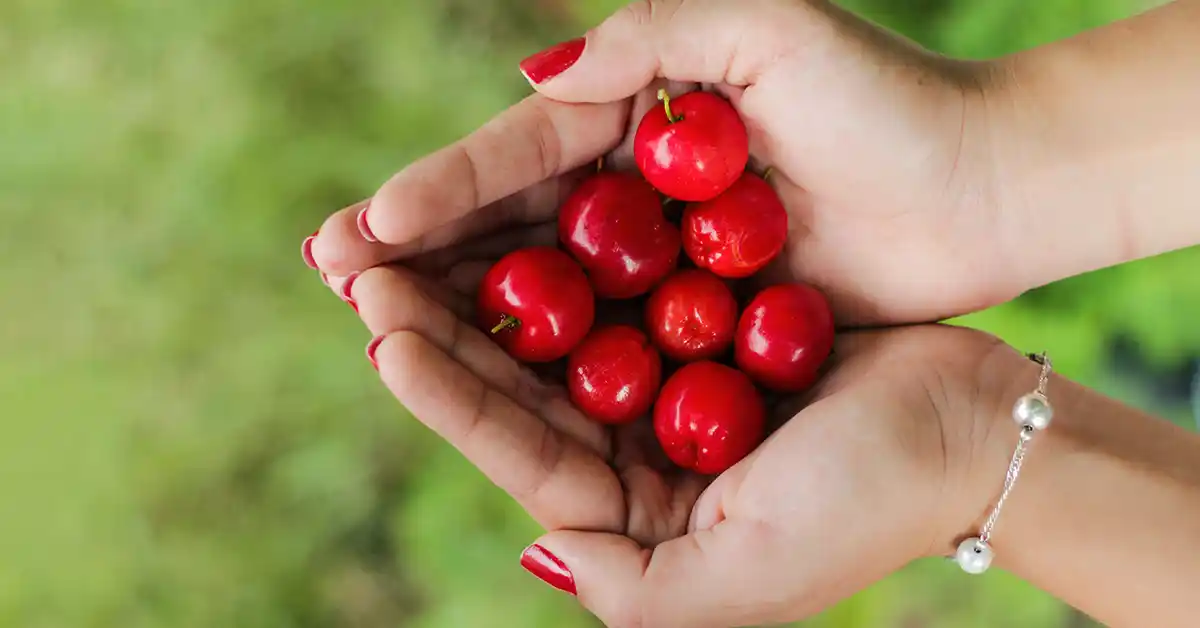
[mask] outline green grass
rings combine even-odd
[[[0,7],[0,252],[6,267],[0,337],[0,487],[0,625],[26,628],[191,626],[593,626],[569,601],[524,576],[514,560],[537,528],[468,464],[394,405],[361,355],[367,332],[299,261],[298,244],[330,211],[364,196],[404,163],[463,134],[528,91],[514,64],[526,53],[603,15],[617,2],[580,3],[560,17],[536,17],[528,2],[451,0],[440,2],[225,0],[202,2],[9,0]],[[1102,343],[1117,330],[1133,334],[1161,364],[1200,354],[1200,338],[1186,313],[1200,310],[1195,250],[1064,283],[1017,303],[967,319],[1027,348],[1050,347],[1065,371],[1091,383],[1104,383]],[[813,626],[1060,626],[1067,614],[1059,604],[1003,573],[969,581],[938,562],[918,564],[809,623]],[[1128,12],[1120,2],[923,2],[901,14],[882,0],[869,5],[871,15],[947,52],[985,56],[1060,36]]]

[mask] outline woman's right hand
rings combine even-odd
[[[660,76],[682,89],[703,85],[729,97],[749,126],[753,161],[774,168],[770,179],[791,214],[790,236],[785,252],[764,274],[764,279],[814,282],[830,296],[840,325],[896,323],[939,319],[1000,303],[1027,289],[1006,275],[1001,253],[1013,228],[1000,228],[991,156],[992,118],[986,116],[991,66],[948,61],[915,48],[825,3],[793,0],[647,0],[628,5],[587,35],[581,57],[570,63],[580,45],[556,47],[521,64],[526,76],[540,93],[504,113],[482,130],[396,174],[372,199],[362,218],[362,204],[345,209],[326,222],[311,249],[317,263],[329,275],[343,275],[385,262],[399,261],[511,223],[552,222],[564,188],[558,178],[608,153],[614,167],[629,168],[630,132],[654,101]],[[356,224],[359,217],[380,242],[368,242]]]

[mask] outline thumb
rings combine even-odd
[[[613,102],[631,96],[659,76],[676,81],[748,85],[772,63],[804,37],[802,27],[814,24],[806,4],[776,0],[638,0],[619,10],[582,38],[560,44],[522,61],[521,71],[537,91],[555,100],[567,102]]]
[[[763,524],[725,520],[708,530],[700,531],[660,544],[653,550],[645,549],[626,536],[598,532],[558,531],[545,535],[522,553],[521,564],[530,572],[558,589],[577,595],[581,603],[610,628],[720,628],[761,623],[772,619],[763,613],[779,609],[762,596],[776,596],[767,570],[774,534]]]

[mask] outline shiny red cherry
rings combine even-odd
[[[708,92],[696,91],[671,99],[664,90],[659,90],[659,97],[664,106],[652,108],[641,120],[634,136],[634,156],[636,164],[648,182],[668,197],[686,201],[704,201],[714,198],[733,184],[744,171],[748,162],[749,148],[747,129],[733,106],[721,97]]]
[[[786,241],[788,229],[788,215],[778,196],[766,181],[754,174],[744,173],[730,188],[711,200],[689,205],[684,212],[682,222],[683,246],[689,258],[700,268],[706,268],[723,278],[744,278],[758,272],[780,253]]]
[[[786,284],[769,287],[758,293],[746,307],[739,322],[735,342],[735,360],[739,368],[763,386],[781,392],[799,392],[814,384],[820,368],[833,348],[834,324],[829,304],[823,293],[809,284]]]
[[[646,304],[646,326],[651,339],[668,356],[678,361],[694,361],[714,358],[724,352],[732,342],[738,319],[738,305],[731,291],[724,281],[707,271],[689,269],[676,272],[661,283],[652,293]]]
[[[669,459],[677,465],[704,475],[721,473],[741,460],[758,446],[764,437],[766,413],[763,399],[749,378],[738,370],[711,361],[701,361],[685,365],[673,374],[664,384],[654,408],[653,424],[659,443]]]
[[[477,324],[514,358],[532,363],[553,361],[566,356],[589,332],[594,321],[595,303],[593,292],[581,267],[566,253],[555,248],[542,246],[520,249],[505,256],[490,268],[481,282],[477,299]]]
[[[614,299],[630,298],[647,292],[675,268],[681,247],[679,229],[664,218],[660,197],[650,185],[636,175],[619,172],[601,172],[584,181],[568,198],[560,209],[558,224],[559,239],[585,270],[598,297]]]
[[[649,411],[661,384],[662,369],[660,355],[642,331],[622,324],[595,328],[568,356],[567,386],[572,402],[590,418],[605,424],[622,424],[631,422]]]

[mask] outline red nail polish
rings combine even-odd
[[[320,277],[322,282],[326,287],[330,287],[330,284],[328,275],[324,272],[320,272]]]
[[[349,275],[346,278],[340,289],[340,297],[357,312],[358,312],[357,304],[352,295],[352,286],[360,273],[354,272]]]
[[[367,213],[370,207],[369,205],[363,208],[357,215],[356,222],[359,230],[364,239],[372,243],[379,242],[378,237],[377,239],[367,221]]]
[[[572,574],[565,564],[550,552],[539,545],[535,544],[525,549],[521,557],[521,565],[532,574],[555,588],[573,595],[577,595],[576,585]]]
[[[373,367],[378,370],[379,366],[375,356],[378,348],[386,336],[380,335],[373,338],[368,344],[366,348],[366,354]]]
[[[540,84],[557,76],[568,69],[578,61],[584,51],[586,39],[582,37],[558,44],[527,58],[520,63],[520,69],[527,79],[534,84]]]
[[[316,236],[318,235],[319,230],[306,238],[302,243],[302,256],[306,265],[315,270],[320,270],[312,253],[312,247]]]

